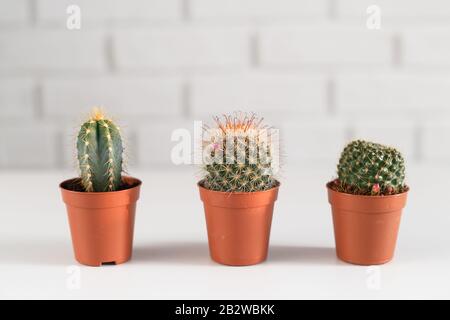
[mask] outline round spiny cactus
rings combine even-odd
[[[77,141],[78,159],[81,175],[81,179],[82,185],[86,192],[102,192],[115,191],[120,189],[122,182],[122,161],[123,148],[121,136],[119,128],[110,120],[105,118],[104,114],[100,109],[95,108],[90,119],[81,126]]]
[[[216,191],[227,192],[252,192],[268,190],[278,185],[278,183],[274,176],[272,151],[270,139],[270,129],[262,125],[262,119],[253,114],[237,113],[223,116],[223,118],[215,117],[216,128],[211,128],[205,129],[205,136],[207,137],[203,142],[206,153],[206,160],[204,157],[204,166],[205,176],[202,183],[205,188]]]
[[[361,195],[390,195],[404,192],[407,188],[404,183],[405,177],[405,167],[404,160],[400,152],[393,148],[379,144],[365,141],[357,140],[347,145],[342,153],[338,166],[338,180],[334,183],[338,185],[340,191]]]

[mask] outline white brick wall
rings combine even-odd
[[[308,65],[365,65],[375,64],[376,65],[386,65],[392,62],[393,56],[391,34],[387,32],[370,32],[362,26],[349,27],[340,25],[330,24],[331,25],[304,27],[282,27],[263,29],[260,33],[260,49],[261,63],[264,65],[275,66]]]
[[[131,30],[116,32],[114,40],[118,69],[139,69],[143,68],[158,69],[175,69],[180,68],[185,69],[239,67],[245,66],[249,59],[249,50],[248,35],[246,31],[232,28],[227,29],[219,28],[196,28],[185,27],[181,28],[168,28],[164,30],[153,31]]]
[[[406,118],[426,115],[433,112],[447,113],[450,96],[449,85],[450,87],[450,77],[446,75],[433,75],[423,74],[375,73],[371,72],[364,75],[348,75],[337,76],[336,85],[337,90],[336,99],[337,110],[345,114],[349,113],[354,114],[361,113],[373,115],[402,115]]]
[[[191,103],[193,116],[209,116],[216,113],[221,114],[225,110],[236,109],[262,113],[275,117],[281,114],[285,116],[294,114],[326,114],[326,78],[322,76],[283,75],[259,73],[241,73],[233,75],[217,76],[208,76],[196,77],[192,80]]]
[[[429,0],[425,1],[421,0],[337,0],[338,4],[336,7],[340,17],[359,17],[364,18],[366,10],[370,5],[376,5],[380,7],[383,17],[391,19],[405,18],[417,20],[442,18],[446,18],[450,17],[450,7],[447,0]]]
[[[331,165],[335,164],[343,147],[344,147],[347,141],[346,130],[348,126],[345,122],[340,119],[328,119],[314,118],[304,119],[299,121],[285,120],[279,128],[280,132],[282,152],[285,156],[284,162],[288,165],[292,167],[298,166],[299,163],[305,162],[309,164],[324,162]],[[329,170],[334,170],[334,168],[328,167]]]
[[[450,1],[443,0],[167,0],[0,0],[0,168],[51,168],[71,165],[73,145],[78,123],[94,105],[102,105],[123,124],[129,140],[130,165],[143,167],[170,166],[171,135],[173,128],[184,127],[191,129],[194,120],[209,120],[211,115],[238,110],[256,111],[281,130],[283,152],[286,164],[321,163],[332,172],[341,148],[351,138],[366,138],[398,146],[411,161],[433,165],[450,160],[450,105]],[[81,8],[82,30],[72,31],[66,29],[67,5],[76,4]],[[382,9],[382,30],[366,29],[367,7],[376,4]]]
[[[286,0],[282,1],[276,0],[228,0],[224,1],[220,0],[191,0],[191,11],[193,18],[201,20],[211,20],[219,19],[223,20],[230,19],[246,19],[265,20],[293,18],[299,18],[310,17],[315,18],[326,17],[328,10],[328,0]]]
[[[4,79],[0,79],[0,119],[21,118],[31,119],[34,115],[33,102],[35,94],[35,87],[34,82],[29,78],[8,78]]]
[[[353,138],[364,139],[396,147],[396,148],[402,152],[407,159],[411,162],[417,159],[418,146],[415,135],[416,129],[417,129],[414,122],[405,120],[400,118],[398,119],[392,119],[392,117],[385,117],[384,120],[381,116],[378,121],[372,121],[369,119],[358,119],[358,121],[353,121],[352,130]]]
[[[23,24],[27,23],[27,22],[30,17],[29,13],[30,13],[28,6],[29,2],[28,0],[0,0],[0,26],[3,24]]]
[[[450,126],[448,121],[435,120],[424,122],[422,128],[423,136],[421,145],[424,159],[423,160],[428,163],[443,163],[447,164],[450,160],[450,148],[448,148],[450,141]]]
[[[0,154],[0,168],[51,168],[56,166],[58,161],[59,156],[56,149],[57,141],[56,143],[57,132],[52,124],[33,124],[22,120],[18,122],[0,126],[0,144],[2,151]]]
[[[87,114],[93,105],[104,106],[112,114],[119,118],[129,118],[147,116],[179,116],[182,112],[182,89],[180,79],[173,77],[108,77],[94,78],[90,77],[73,79],[59,78],[50,79],[43,82],[43,112],[45,116],[71,119],[76,118],[82,113]]]
[[[141,127],[138,133],[136,152],[140,162],[140,165],[150,167],[169,166],[173,168],[176,166],[171,163],[171,155],[172,147],[180,142],[171,142],[172,132],[177,129],[187,129],[193,132],[194,128],[193,122],[189,121],[176,120],[174,121],[166,121],[163,123],[153,123],[150,125]],[[192,147],[194,142],[192,136],[191,145]]]
[[[27,72],[25,73],[48,71],[64,71],[68,72],[80,70],[83,71],[95,71],[106,69],[106,59],[104,51],[105,43],[105,38],[102,32],[72,32],[57,30],[23,30],[13,31],[9,30],[7,31],[0,31],[0,72],[8,71],[11,72]]]
[[[450,67],[450,28],[430,28],[425,30],[421,30],[416,28],[411,28],[404,32],[404,49],[403,47],[405,64],[409,67],[420,66],[425,66]]]
[[[80,8],[84,22],[92,23],[97,22],[134,21],[170,21],[179,19],[182,13],[181,6],[183,0],[37,0],[38,21],[42,23],[58,23],[65,25],[65,13],[68,6],[77,4]]]

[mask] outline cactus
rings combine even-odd
[[[408,189],[404,183],[405,177],[405,169],[404,160],[400,152],[393,148],[379,144],[365,141],[357,140],[347,145],[342,153],[338,166],[338,179],[334,183],[338,190],[343,192],[360,195],[390,195],[402,193]]]
[[[105,118],[104,114],[100,109],[95,108],[90,119],[81,126],[77,141],[78,159],[81,175],[81,182],[83,187],[86,192],[102,192],[115,191],[120,189],[122,182],[122,160],[123,148],[121,136],[119,128],[110,120]]]
[[[206,128],[203,143],[206,157],[203,162],[203,167],[205,174],[202,184],[205,188],[215,191],[228,192],[254,192],[268,190],[278,185],[277,181],[274,176],[272,150],[271,146],[269,128],[262,125],[263,118],[258,118],[255,114],[235,113],[231,115],[224,115],[223,118],[214,117],[216,128]]]

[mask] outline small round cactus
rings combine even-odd
[[[90,119],[81,126],[77,141],[78,159],[81,175],[81,182],[83,187],[86,192],[106,192],[119,190],[122,183],[122,161],[123,148],[121,136],[119,128],[110,120],[106,118],[103,112],[99,109],[95,108]]]
[[[404,160],[400,152],[393,148],[379,144],[360,140],[356,140],[347,145],[342,153],[338,166],[338,179],[334,183],[335,187],[340,191],[360,195],[391,195],[401,193],[408,189],[404,182],[405,178],[405,167]]]
[[[206,128],[203,143],[204,152],[203,167],[205,174],[202,184],[205,188],[215,191],[228,192],[251,192],[264,191],[276,187],[278,183],[274,176],[274,166],[273,153],[270,134],[271,129],[266,126],[262,125],[263,119],[258,117],[254,114],[237,113],[215,118],[216,128]]]

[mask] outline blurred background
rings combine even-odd
[[[450,160],[450,131],[448,102],[450,98],[450,2],[442,0],[107,0],[0,0],[0,170],[23,169],[67,169],[72,167],[74,139],[79,124],[96,104],[102,106],[125,127],[129,144],[130,167],[135,168],[171,168],[170,151],[173,145],[170,139],[172,130],[182,127],[192,129],[193,120],[209,120],[212,114],[241,110],[254,111],[265,117],[268,122],[280,128],[283,139],[285,161],[295,166],[312,163],[335,164],[342,146],[349,139],[359,137],[394,145],[403,151],[409,162],[433,166]],[[74,11],[66,12],[72,4],[81,8],[81,30],[66,27]],[[376,8],[381,9],[381,29],[376,28]]]

